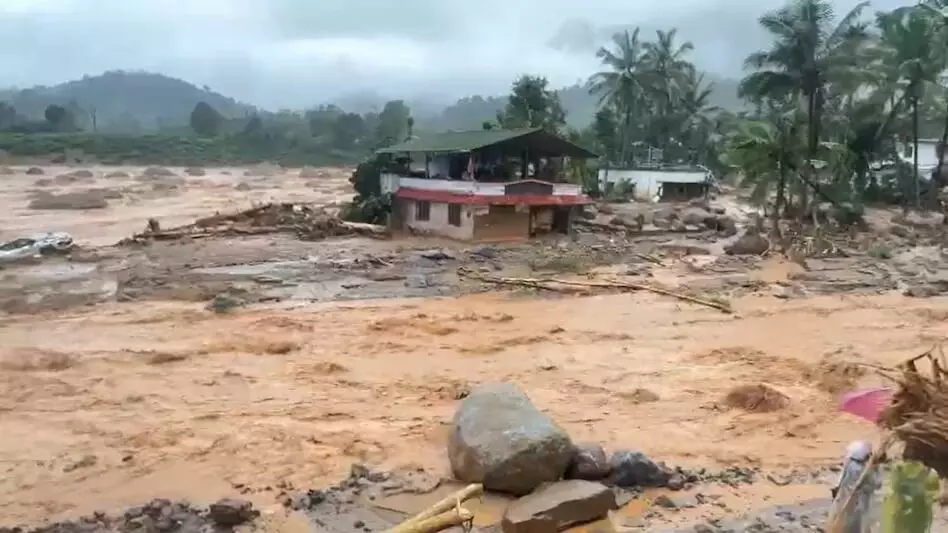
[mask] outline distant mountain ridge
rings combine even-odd
[[[110,71],[102,74],[47,87],[41,86],[18,90],[0,90],[0,101],[12,104],[19,115],[31,120],[42,120],[47,105],[56,104],[72,109],[79,126],[87,131],[93,131],[93,116],[96,131],[115,133],[142,133],[163,130],[187,130],[191,111],[198,102],[206,102],[228,119],[245,118],[258,113],[264,116],[272,114],[250,104],[238,101],[205,87],[160,74],[140,71]],[[406,99],[419,126],[433,131],[446,130],[479,129],[485,120],[493,120],[506,103],[506,95],[476,95],[459,99],[446,106],[441,99],[416,97]],[[571,127],[582,128],[590,123],[598,106],[598,100],[582,83],[557,90]],[[388,98],[373,92],[354,92],[330,102],[346,111],[361,113],[381,110]],[[737,80],[709,76],[708,81],[714,83],[711,104],[734,111],[742,106],[737,94]]]
[[[253,114],[257,108],[211,90],[207,87],[200,87],[182,80],[155,73],[135,71],[109,71],[102,74],[47,87],[41,86],[25,89],[0,91],[0,100],[12,104],[20,116],[35,120],[42,119],[47,105],[54,104],[72,109],[80,128],[93,130],[93,117],[99,131],[135,133],[188,124],[190,114],[197,103],[204,101],[213,107],[226,118],[237,118]]]

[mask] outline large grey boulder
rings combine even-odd
[[[520,389],[510,383],[483,384],[473,390],[460,404],[453,418],[453,425],[448,444],[448,454],[454,476],[461,481],[482,483],[485,489],[520,495],[528,494],[543,483],[559,480],[563,475],[573,455],[573,445],[567,433],[550,418],[538,410]]]
[[[747,230],[743,235],[731,244],[725,247],[725,252],[729,255],[761,255],[770,249],[770,244],[767,238],[753,230]]]

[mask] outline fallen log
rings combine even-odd
[[[473,519],[473,513],[459,506],[462,502],[483,494],[483,484],[471,484],[444,498],[390,530],[389,533],[431,533],[468,522]]]
[[[733,314],[733,310],[728,304],[699,298],[684,294],[674,292],[663,288],[641,284],[615,281],[595,282],[576,281],[551,278],[515,278],[483,276],[460,268],[457,275],[479,281],[503,285],[517,286],[563,292],[565,287],[570,287],[623,290],[628,291],[645,291],[667,296],[692,303],[715,309],[728,314]]]
[[[462,508],[459,508],[417,521],[408,521],[400,524],[387,533],[435,533],[451,527],[462,525],[473,520],[473,513],[466,509]]]
[[[370,236],[388,236],[388,228],[385,226],[371,224],[345,221],[340,222],[341,227],[347,228],[355,233]]]

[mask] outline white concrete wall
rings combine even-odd
[[[461,226],[451,225],[448,220],[448,204],[441,202],[430,202],[430,212],[429,221],[416,220],[416,200],[406,201],[405,226],[419,233],[442,236],[458,240],[471,240],[474,236],[474,222],[472,206],[468,205],[461,205]]]
[[[920,173],[927,178],[931,172],[937,165],[938,161],[937,154],[937,150],[938,140],[920,140],[918,146],[919,150],[918,159]],[[911,142],[900,145],[899,158],[906,164],[913,164],[914,159],[912,155],[913,144]]]
[[[600,187],[605,188],[607,182],[615,184],[626,180],[635,185],[634,195],[637,200],[644,201],[651,201],[658,192],[660,183],[702,183],[708,179],[707,173],[700,171],[662,170],[646,170],[600,169],[598,176]]]

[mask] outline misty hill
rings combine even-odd
[[[473,129],[480,128],[483,122],[494,119],[496,115],[506,104],[506,96],[485,96],[477,95],[460,99],[434,116],[419,116],[419,121],[430,128],[449,129]],[[588,126],[592,120],[598,106],[598,97],[589,93],[588,86],[577,84],[557,91],[567,115],[567,121],[571,127],[582,128]],[[738,80],[708,75],[705,77],[713,84],[711,104],[724,109],[735,111],[742,108],[744,103],[737,97]]]
[[[71,109],[76,116],[78,125],[87,131],[92,130],[93,115],[99,132],[137,133],[188,124],[190,113],[198,102],[205,101],[227,118],[243,117],[253,113],[255,108],[213,91],[206,87],[202,88],[182,80],[158,74],[145,72],[111,71],[95,76],[86,76],[81,79],[47,87],[39,86],[27,89],[0,91],[0,101],[11,103],[19,115],[32,120],[42,120],[46,107],[52,103]]]
[[[189,132],[189,116],[195,105],[202,101],[211,105],[226,119],[245,119],[234,122],[239,131],[250,115],[258,113],[265,118],[274,115],[211,90],[185,81],[160,74],[144,72],[112,71],[49,87],[39,86],[28,89],[0,91],[0,102],[10,102],[22,118],[42,121],[47,105],[56,104],[71,109],[77,119],[77,126],[92,132],[94,115],[97,131],[106,133]],[[447,104],[444,98],[418,96],[405,99],[420,127],[436,131],[452,129],[479,129],[484,121],[493,120],[506,103],[506,95],[475,95]],[[586,86],[579,84],[558,90],[570,126],[582,128],[590,123],[597,107],[597,97],[590,94]],[[389,98],[376,93],[360,92],[341,97],[333,103],[345,111],[360,113],[379,112]],[[709,76],[714,85],[712,103],[726,109],[737,109],[742,106],[736,94],[737,81]]]

